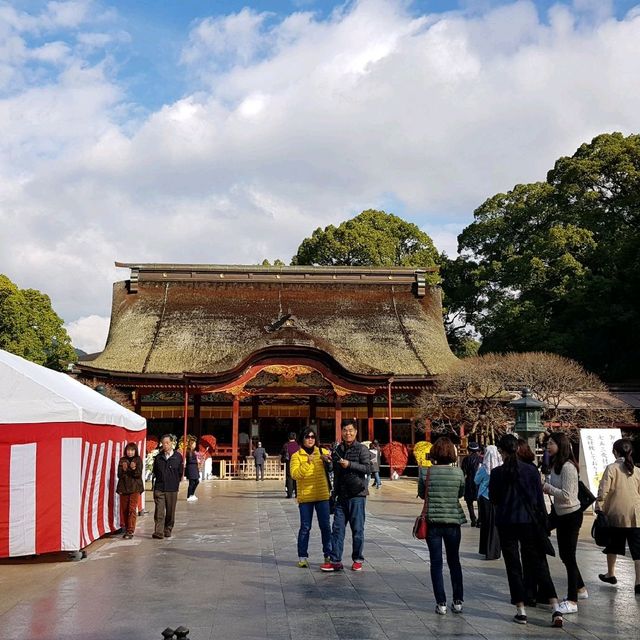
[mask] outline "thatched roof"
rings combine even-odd
[[[115,283],[110,330],[105,350],[91,361],[80,363],[93,369],[151,375],[192,373],[216,375],[237,367],[258,351],[285,345],[304,347],[326,353],[348,371],[362,375],[396,374],[402,376],[430,376],[443,372],[456,361],[447,343],[443,326],[440,289],[424,284],[424,271],[409,269],[375,269],[292,267],[241,267],[206,265],[145,265],[118,264],[132,269],[130,280]]]

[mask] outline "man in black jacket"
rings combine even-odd
[[[346,528],[346,523],[350,525],[352,536],[352,571],[362,571],[364,540],[365,508],[368,491],[366,478],[371,472],[371,460],[369,449],[356,440],[357,430],[352,420],[346,420],[342,427],[342,441],[333,452],[334,488],[336,503],[332,531],[332,552],[329,561],[320,566],[322,571],[338,571],[343,569],[342,558]]]
[[[154,459],[153,467],[155,512],[154,514],[155,530],[152,537],[156,539],[168,538],[172,536],[172,530],[174,525],[178,491],[183,471],[183,459],[181,454],[173,449],[173,441],[171,436],[167,434],[161,437],[161,449]]]

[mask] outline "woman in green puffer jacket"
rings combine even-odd
[[[464,492],[464,476],[460,468],[453,466],[457,459],[457,452],[451,440],[446,437],[440,437],[429,452],[433,467],[421,468],[419,477],[418,494],[421,498],[425,498],[425,487],[428,504],[427,513],[428,530],[427,541],[430,557],[430,572],[436,603],[436,613],[443,615],[447,613],[446,595],[444,585],[442,548],[444,544],[452,584],[453,598],[451,608],[454,613],[461,613],[463,609],[463,578],[459,555],[459,550],[461,539],[461,527],[466,521],[460,502]]]

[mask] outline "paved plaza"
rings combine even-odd
[[[461,553],[465,583],[465,606],[463,615],[436,616],[429,575],[427,545],[411,538],[411,525],[421,506],[415,498],[415,481],[388,482],[368,500],[364,571],[330,574],[320,572],[321,550],[317,526],[311,535],[311,570],[296,568],[297,502],[285,499],[280,482],[213,481],[200,484],[197,503],[186,503],[182,486],[173,539],[152,541],[152,513],[140,519],[135,539],[129,541],[113,536],[90,545],[87,559],[77,562],[52,562],[47,559],[0,561],[0,639],[5,640],[158,640],[164,627],[189,626],[191,640],[315,639],[514,638],[640,638],[640,599],[633,595],[633,566],[628,558],[619,560],[617,588],[599,583],[596,575],[606,569],[605,557],[588,536],[591,518],[586,519],[578,549],[580,566],[591,596],[580,605],[580,614],[566,617],[565,629],[550,629],[550,611],[528,608],[529,623],[525,628],[513,624],[503,561],[482,561],[477,553],[479,530],[464,526]],[[566,573],[558,558],[549,559],[559,595],[564,595]],[[445,583],[450,593],[450,583],[445,569]],[[349,533],[345,549],[350,551]]]

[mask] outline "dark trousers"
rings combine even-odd
[[[486,556],[486,559],[493,560],[500,558],[501,553],[500,538],[495,523],[495,508],[488,499],[480,496],[478,500],[480,526],[479,547],[479,553]]]
[[[498,526],[498,530],[509,586],[512,604],[535,602],[539,594],[544,594],[544,598],[557,598],[555,589],[549,573],[541,542],[537,539],[534,528],[530,523]]]
[[[333,562],[341,562],[343,553],[345,533],[347,522],[350,526],[352,535],[352,561],[363,561],[364,537],[365,509],[366,497],[354,497],[349,499],[339,498],[336,503],[332,529],[331,544],[331,558]]]
[[[133,534],[136,526],[139,500],[140,496],[139,492],[128,494],[120,494],[120,510],[121,524],[127,534]]]
[[[459,550],[461,539],[461,529],[459,525],[429,524],[426,542],[429,548],[430,562],[430,574],[436,603],[442,604],[447,602],[443,574],[443,541],[446,552],[446,556],[451,580],[454,601],[463,601],[463,578],[459,555]]]
[[[321,533],[322,544],[324,557],[329,557],[331,553],[331,534],[330,513],[329,500],[305,503],[299,504],[300,522],[300,528],[298,534],[298,558],[308,558],[308,546],[314,510],[316,513]]]
[[[477,520],[474,505],[474,499],[466,499],[465,497],[465,500],[468,510],[471,522],[471,526],[475,526]]]
[[[195,494],[196,489],[199,484],[199,479],[189,479],[188,484],[187,497],[189,497]]]
[[[260,480],[264,480],[264,464],[256,464],[256,481]]]
[[[175,512],[177,501],[178,491],[168,492],[154,490],[155,514],[154,512],[155,534],[167,536],[171,534],[175,520]]]
[[[292,498],[296,493],[296,481],[291,477],[290,472],[290,463],[288,460],[285,464],[285,486],[287,498]]]
[[[585,586],[577,564],[576,553],[579,533],[583,520],[583,513],[580,509],[569,514],[557,516],[557,528],[556,530],[559,554],[560,558],[565,566],[567,574],[567,599],[576,602],[578,589],[582,589]]]

